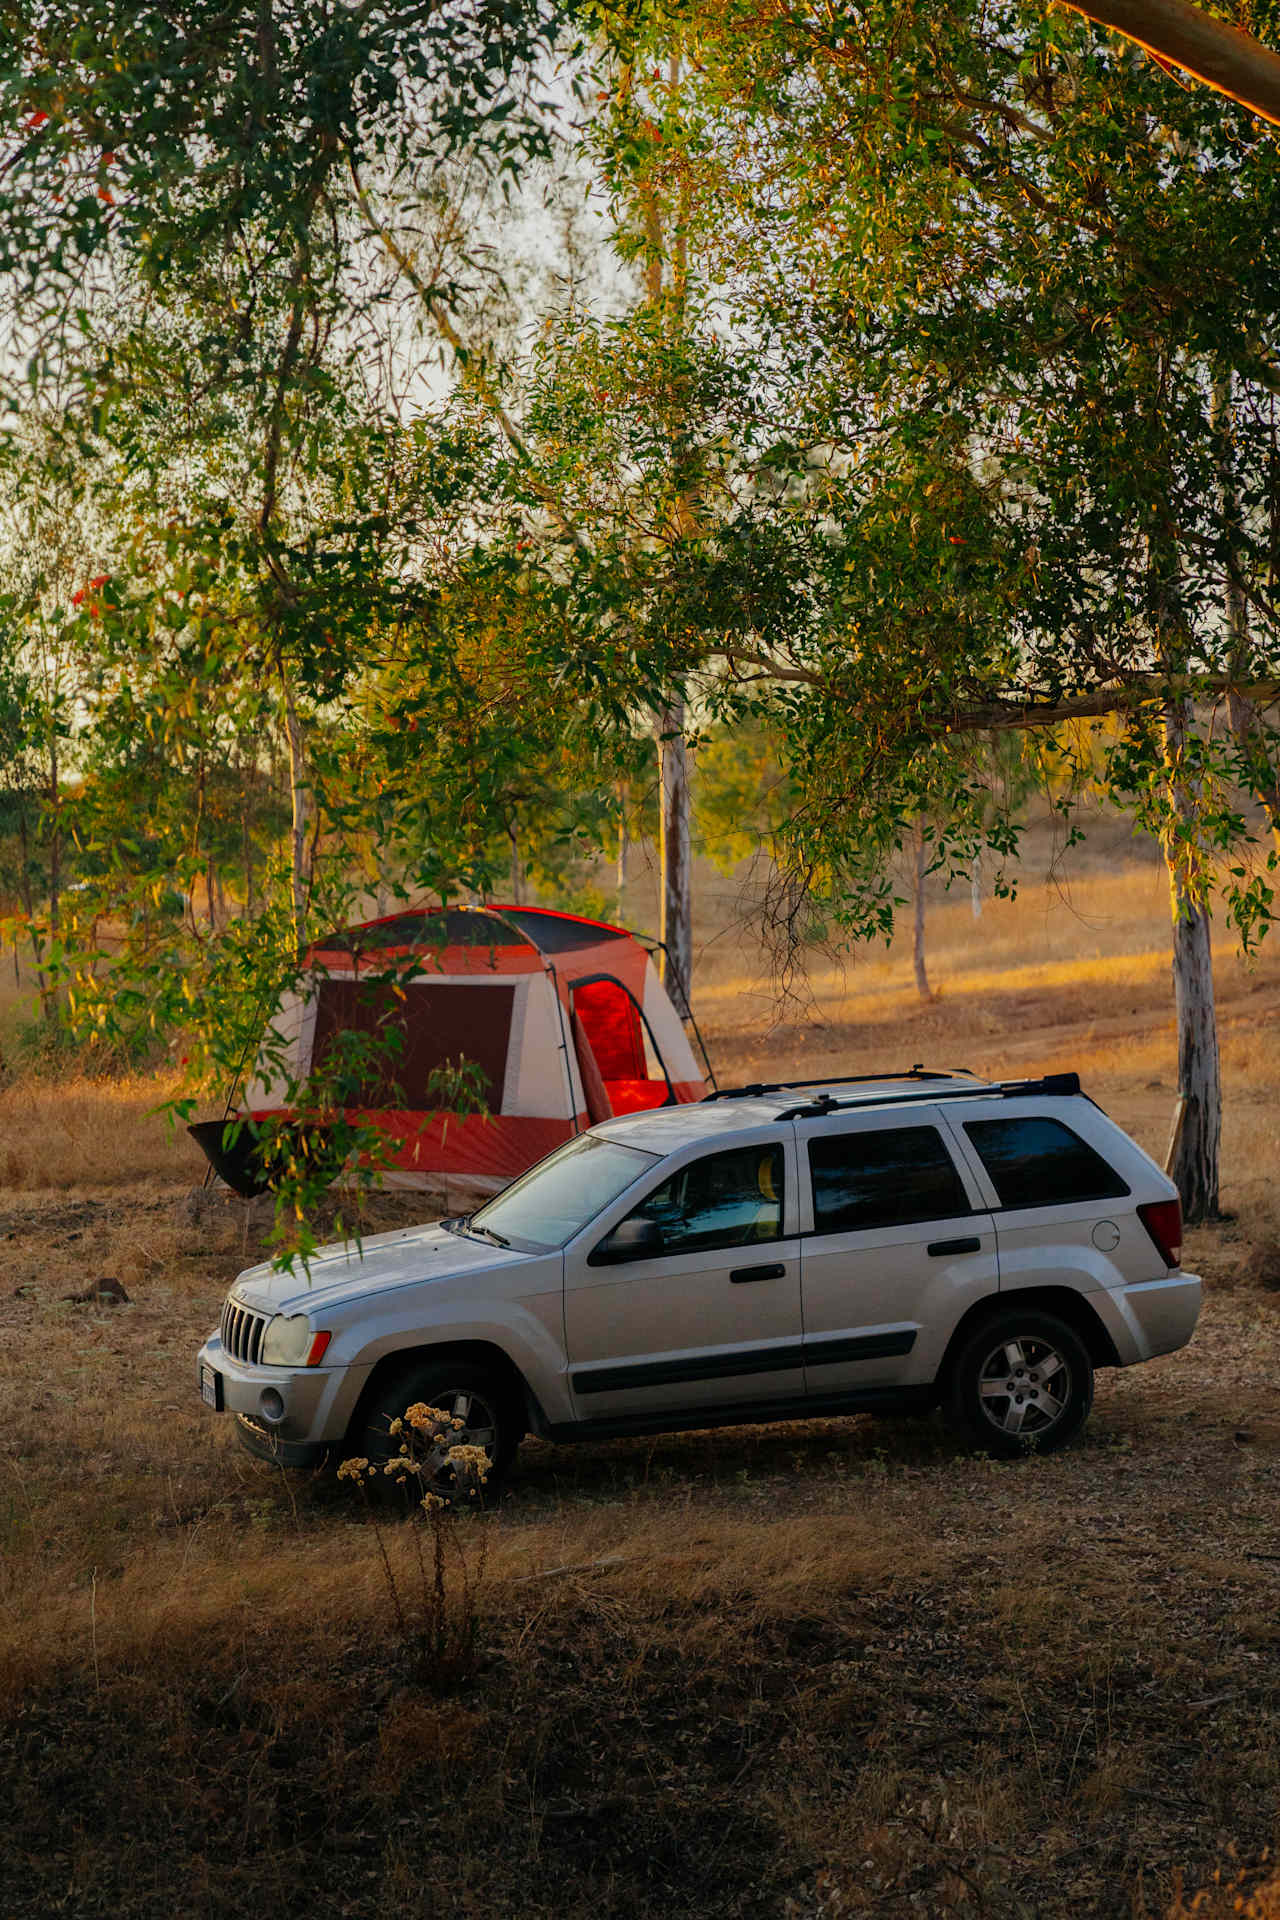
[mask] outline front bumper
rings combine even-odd
[[[307,1469],[321,1467],[330,1456],[332,1450],[323,1443],[282,1441],[265,1423],[238,1413],[233,1416],[233,1427],[239,1444],[256,1457],[282,1467]]]
[[[350,1413],[369,1370],[368,1366],[294,1369],[248,1365],[230,1358],[216,1329],[200,1350],[196,1363],[196,1385],[199,1392],[205,1367],[220,1377],[222,1408],[232,1414],[238,1439],[254,1455],[288,1466],[313,1466],[344,1441]]]

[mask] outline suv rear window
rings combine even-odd
[[[1122,1197],[1131,1193],[1128,1185],[1104,1159],[1065,1124],[1044,1116],[965,1122],[965,1129],[992,1181],[1002,1206],[1010,1209]]]
[[[960,1176],[937,1129],[928,1125],[823,1135],[809,1140],[808,1150],[813,1186],[814,1225],[817,1232],[857,1231],[967,1214],[972,1210]]]

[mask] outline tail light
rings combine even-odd
[[[1137,1209],[1139,1217],[1168,1268],[1175,1269],[1180,1265],[1182,1245],[1182,1219],[1180,1199],[1176,1199],[1140,1205]]]

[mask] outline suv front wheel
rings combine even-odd
[[[372,1485],[379,1487],[377,1471],[400,1452],[400,1441],[391,1429],[415,1403],[422,1403],[459,1423],[455,1443],[482,1448],[490,1463],[484,1491],[491,1494],[516,1451],[523,1432],[511,1392],[487,1369],[465,1361],[442,1360],[412,1362],[380,1383],[367,1410],[356,1450],[366,1456],[376,1472]],[[448,1501],[453,1497],[453,1474],[446,1467],[422,1490],[435,1492]]]
[[[1009,1308],[982,1322],[965,1340],[951,1370],[947,1399],[949,1414],[986,1452],[1008,1458],[1055,1450],[1069,1442],[1080,1431],[1093,1403],[1093,1368],[1081,1339],[1069,1325],[1049,1313]]]

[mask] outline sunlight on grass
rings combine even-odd
[[[106,1079],[76,1073],[48,1080],[25,1075],[0,1088],[0,1187],[23,1191],[74,1188],[81,1185],[114,1186],[145,1179],[194,1183],[203,1177],[204,1161],[181,1126],[173,1127],[154,1109],[179,1090],[174,1076],[133,1075]]]

